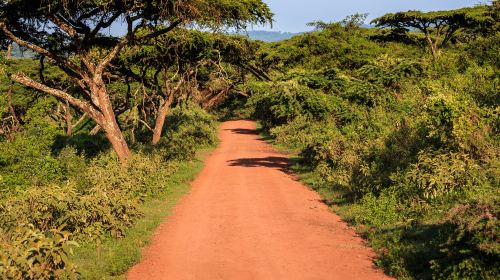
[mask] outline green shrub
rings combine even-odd
[[[435,278],[448,279],[496,279],[500,273],[500,237],[499,233],[500,225],[498,218],[500,211],[498,207],[498,201],[494,201],[493,204],[486,204],[475,201],[470,203],[458,205],[449,212],[447,221],[450,225],[449,235],[446,243],[441,246],[442,258],[431,261],[433,273]]]
[[[467,188],[473,188],[477,186],[480,180],[479,175],[479,166],[465,154],[449,153],[444,154],[428,153],[421,153],[418,158],[418,162],[411,165],[406,175],[408,181],[405,183],[417,189],[415,193],[425,199],[431,199],[459,192]]]
[[[58,160],[52,155],[51,146],[53,143],[57,132],[56,128],[49,126],[43,127],[35,127],[26,130],[17,135],[12,142],[0,142],[0,189],[4,190],[18,188],[26,188],[31,185],[43,185],[52,182],[59,182],[65,179],[63,169]]]
[[[498,55],[498,49],[500,46],[500,36],[496,35],[498,36],[494,36],[483,38],[485,37],[480,37],[473,41],[465,47],[468,55],[478,61],[482,66],[489,65],[499,67],[500,65],[500,59]]]
[[[403,215],[402,211],[405,206],[400,203],[396,192],[385,191],[377,197],[372,194],[365,195],[357,204],[353,211],[354,219],[356,223],[375,227],[380,229],[400,223],[402,223],[402,219]]]
[[[70,240],[70,234],[61,228],[44,231],[37,230],[33,225],[24,225],[20,224],[13,232],[6,234],[0,230],[0,278],[5,279],[31,279],[35,280],[44,279],[59,279],[64,278],[77,279],[76,267],[68,261],[68,254],[71,253],[71,246],[77,245]]]
[[[387,54],[383,54],[378,57],[369,64],[367,64],[356,70],[357,76],[370,83],[380,85],[389,88],[399,88],[400,84],[402,81],[411,77],[417,77],[422,75],[424,70],[422,65],[418,62],[402,58],[398,58]]]
[[[214,117],[195,105],[189,105],[185,108],[181,107],[174,108],[167,117],[166,123],[168,124],[167,129],[164,136],[159,144],[162,150],[163,157],[167,160],[190,160],[194,158],[197,148],[201,146],[207,146],[214,145],[217,141],[217,132],[216,123]]]
[[[296,149],[302,149],[310,144],[314,143],[327,141],[332,138],[337,136],[336,133],[335,125],[332,121],[320,122],[312,122],[305,116],[299,116],[289,123],[271,128],[269,132],[271,136],[275,138],[276,143]]]
[[[301,86],[293,82],[287,82],[277,83],[269,87],[264,87],[262,92],[255,93],[248,101],[248,106],[254,107],[254,112],[253,116],[261,121],[264,128],[269,129],[273,127],[286,124],[301,115],[313,120],[325,120],[333,111],[335,99],[321,92],[309,89],[308,87]]]
[[[58,160],[61,167],[61,171],[64,175],[65,179],[75,183],[77,189],[82,190],[86,188],[90,185],[87,174],[89,165],[87,160],[83,154],[78,155],[77,151],[73,146],[68,146],[59,151],[56,159]]]
[[[106,191],[118,191],[131,198],[138,197],[145,198],[161,192],[161,181],[167,179],[169,174],[171,174],[177,170],[177,163],[174,161],[164,161],[162,152],[158,151],[151,155],[141,152],[135,153],[129,163],[126,165],[121,164],[117,158],[109,153],[101,155],[95,158],[90,162],[86,176],[91,187],[83,190],[84,193],[89,193],[95,188],[99,188]]]
[[[123,236],[125,229],[131,225],[141,214],[138,208],[139,204],[136,199],[129,198],[127,194],[118,190],[108,190],[99,185],[92,187],[87,194],[78,193],[74,185],[69,184],[62,186],[47,186],[43,188],[31,188],[17,195],[0,202],[0,221],[4,230],[14,230],[18,224],[31,224],[38,230],[45,231],[63,226],[77,238],[89,240],[102,238],[107,235],[115,237]]]

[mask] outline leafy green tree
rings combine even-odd
[[[475,28],[482,25],[489,25],[494,22],[491,16],[485,7],[481,7],[457,9],[459,10],[428,12],[412,11],[393,13],[387,14],[372,21],[378,27],[387,27],[391,28],[397,32],[406,33],[416,30],[420,31],[424,35],[426,43],[434,57],[440,56],[441,50],[452,40],[460,29]]]
[[[308,23],[306,24],[315,28],[315,30],[321,30],[334,29],[339,25],[343,26],[346,30],[358,29],[359,28],[364,24],[366,19],[368,15],[368,13],[362,13],[364,14],[357,13],[356,14],[350,15],[346,17],[346,18],[339,22],[331,22],[329,23],[321,21],[316,21]]]
[[[0,2],[0,30],[4,40],[12,41],[25,48],[30,49],[59,67],[64,73],[78,85],[83,93],[80,97],[66,91],[37,81],[21,72],[10,75],[14,81],[56,97],[85,113],[102,128],[121,161],[126,161],[131,154],[117,121],[115,111],[107,88],[106,73],[110,65],[125,47],[140,44],[145,41],[167,33],[179,26],[195,25],[208,28],[214,28],[225,25],[243,29],[247,23],[264,23],[272,20],[272,15],[267,5],[260,0],[230,1],[189,0],[185,1],[172,0],[158,1],[134,0],[130,1],[120,0],[115,1],[99,0],[39,0],[35,1],[19,0],[8,0]],[[105,33],[105,29],[117,23],[124,23],[127,30],[125,35],[119,38]],[[138,30],[143,30],[139,36]]]
[[[128,50],[120,55],[121,61],[118,69],[123,75],[131,77],[145,88],[149,89],[147,99],[135,104],[142,104],[147,103],[151,108],[143,109],[145,119],[141,121],[153,133],[152,144],[158,144],[165,123],[165,119],[171,105],[176,101],[186,101],[189,97],[194,98],[197,103],[206,108],[211,106],[225,95],[238,81],[242,74],[228,71],[231,67],[240,68],[255,75],[259,78],[266,74],[259,74],[258,69],[252,65],[250,61],[257,48],[257,43],[240,36],[229,36],[219,33],[214,33],[185,29],[179,29],[174,32],[160,36]],[[154,120],[150,122],[151,116],[147,116],[147,111],[152,111]]]

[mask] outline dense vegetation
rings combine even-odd
[[[248,70],[258,75],[259,70],[246,62],[257,45],[242,37],[230,37],[214,32],[229,27],[240,29],[251,23],[255,24],[269,22],[272,16],[267,6],[259,0],[233,1],[85,1],[22,1],[17,0],[0,2],[0,44],[2,51],[0,62],[0,207],[0,279],[103,278],[105,274],[91,274],[107,264],[80,260],[82,256],[70,254],[78,246],[78,254],[89,255],[88,247],[99,250],[130,233],[137,224],[145,224],[148,230],[139,228],[135,231],[148,234],[155,222],[140,220],[145,216],[158,221],[166,211],[151,211],[146,206],[156,200],[178,198],[180,189],[173,185],[184,185],[199,166],[195,162],[198,149],[216,144],[217,120],[205,110],[217,104]],[[122,254],[119,268],[109,266],[103,273],[121,274],[136,260]],[[126,34],[119,38],[105,30],[114,24],[123,24]],[[13,57],[13,50],[29,51],[29,58],[21,59]],[[120,252],[120,248],[111,247],[106,250]],[[201,28],[204,32],[192,30],[193,25]],[[84,266],[77,268],[72,260]],[[133,241],[148,241],[144,237]]]
[[[243,37],[193,30],[194,25],[204,30],[267,22],[273,17],[266,5],[257,0],[221,1],[192,0],[186,1],[1,1],[0,5],[0,40],[3,50],[0,65],[0,279],[35,279],[78,278],[94,268],[74,266],[70,252],[78,246],[83,249],[122,238],[145,214],[142,207],[154,198],[163,198],[180,169],[195,158],[198,148],[215,145],[216,118],[243,117],[259,119],[263,130],[277,144],[297,153],[296,171],[313,188],[319,191],[334,210],[357,227],[379,254],[376,262],[389,274],[404,279],[496,279],[500,275],[498,222],[500,173],[500,5],[498,0],[487,6],[432,13],[406,12],[387,15],[373,21],[380,29],[361,28],[365,15],[354,15],[339,23],[313,22],[317,30],[276,43],[253,42]],[[102,31],[118,20],[128,24],[127,34],[119,39]],[[12,44],[30,51],[30,59],[11,58]]]
[[[295,167],[305,181],[324,195],[326,201],[347,220],[353,223],[378,252],[377,264],[383,267],[388,274],[401,278],[430,279],[497,279],[500,274],[499,224],[500,148],[499,122],[500,98],[500,43],[498,1],[492,5],[452,11],[426,13],[412,12],[387,15],[374,22],[389,29],[365,29],[360,27],[365,15],[354,15],[339,23],[315,22],[316,30],[279,43],[263,44],[255,59],[269,71],[272,82],[253,81],[245,85],[251,97],[246,101],[236,97],[230,104],[246,105],[235,113],[240,116],[250,116],[259,119],[264,131],[279,145],[298,152],[298,163]],[[416,28],[423,25],[421,32]]]
[[[88,124],[78,128],[72,136],[66,135],[65,123],[57,119],[58,101],[51,97],[41,96],[30,90],[18,90],[13,103],[17,112],[24,109],[23,102],[31,102],[33,107],[20,117],[22,125],[9,141],[0,141],[0,277],[4,279],[48,279],[62,275],[75,276],[78,271],[68,259],[68,254],[76,247],[91,243],[101,243],[108,238],[122,238],[128,228],[135,224],[143,215],[141,208],[142,204],[169,191],[166,181],[177,172],[183,162],[193,160],[197,149],[215,144],[216,120],[196,105],[188,104],[172,109],[167,118],[169,132],[156,147],[137,141],[132,148],[134,154],[126,166],[122,165],[113,152],[109,150],[110,146],[102,134],[90,135],[89,131],[94,126]],[[15,61],[21,64],[26,63],[32,67],[37,67],[26,61]]]

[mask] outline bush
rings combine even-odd
[[[119,191],[130,198],[141,197],[141,199],[155,195],[162,191],[161,182],[177,170],[177,162],[164,160],[164,155],[160,152],[150,155],[144,152],[139,152],[134,154],[129,163],[124,167],[114,155],[108,154],[103,154],[92,160],[88,168],[87,177],[90,185],[100,188],[106,191]],[[81,190],[85,193],[91,193],[94,187]]]
[[[269,129],[273,127],[286,124],[292,121],[297,117],[302,115],[311,120],[325,120],[333,111],[333,105],[336,100],[321,92],[312,90],[306,87],[298,85],[293,82],[276,83],[270,87],[265,87],[258,90],[263,90],[254,94],[248,101],[248,106],[254,107],[254,112],[253,117],[257,118],[261,121],[264,128]]]
[[[0,203],[0,221],[4,230],[14,230],[18,224],[32,224],[37,230],[46,231],[64,226],[66,230],[72,233],[76,239],[84,239],[89,240],[102,238],[107,235],[115,237],[123,236],[125,229],[133,224],[134,220],[141,216],[137,199],[128,198],[127,193],[116,190],[108,190],[99,185],[89,189],[87,194],[78,193],[74,185],[69,184],[64,186],[47,186],[43,188],[31,188]]]
[[[395,192],[386,191],[377,197],[372,194],[365,195],[356,205],[353,210],[354,219],[356,223],[375,227],[380,229],[385,227],[392,226],[395,224],[402,223],[404,205],[399,202],[399,198]]]
[[[421,153],[417,163],[411,165],[406,175],[407,181],[404,183],[416,190],[414,193],[424,199],[432,199],[446,195],[455,194],[468,188],[473,188],[478,186],[480,180],[479,175],[479,166],[466,155],[454,153],[438,154],[432,154]]]
[[[68,260],[68,255],[71,251],[70,246],[77,245],[70,240],[70,234],[61,228],[48,230],[44,232],[36,229],[33,225],[20,225],[14,231],[7,235],[0,230],[0,278],[5,279],[56,279],[65,278],[76,279],[77,274],[74,266]]]
[[[76,277],[76,268],[67,262],[67,257],[74,240],[82,244],[101,241],[106,238],[120,238],[125,236],[126,232],[142,215],[140,208],[142,203],[147,199],[167,192],[165,181],[178,169],[181,160],[190,160],[194,158],[196,149],[202,146],[213,145],[216,141],[216,124],[212,116],[197,107],[189,106],[172,110],[167,123],[171,124],[167,135],[163,137],[161,145],[153,150],[151,146],[138,144],[132,157],[126,165],[122,164],[111,151],[103,152],[89,159],[87,153],[79,153],[76,148],[69,146],[64,147],[68,142],[60,143],[59,133],[55,127],[39,124],[23,131],[11,142],[0,142],[0,151],[6,151],[0,155],[0,184],[4,196],[0,200],[0,279],[52,279]]]
[[[185,108],[179,107],[173,109],[167,117],[166,122],[168,125],[166,132],[159,145],[166,160],[190,160],[194,158],[197,147],[214,145],[217,141],[217,134],[216,123],[214,117],[195,105],[189,105]]]
[[[58,160],[52,156],[51,146],[54,142],[57,132],[56,127],[46,126],[44,127],[35,127],[26,130],[17,135],[12,142],[0,142],[0,190],[20,188],[26,188],[31,185],[43,185],[52,182],[59,182],[65,179],[64,171]]]
[[[500,211],[498,208],[498,201],[494,201],[493,204],[487,204],[474,201],[466,204],[461,204],[449,211],[447,221],[450,226],[448,238],[447,242],[441,246],[442,257],[431,262],[433,272],[436,278],[449,279],[496,279],[500,273],[500,236],[498,231],[500,227],[498,219]]]
[[[334,122],[328,121],[323,123],[315,122],[311,122],[306,116],[298,116],[295,120],[283,125],[271,128],[269,132],[271,136],[275,138],[276,143],[300,150],[313,143],[328,141],[330,139],[337,136]]]

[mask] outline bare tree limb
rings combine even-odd
[[[153,131],[154,131],[146,122],[141,119],[139,119],[139,123],[140,121],[148,130]]]
[[[32,79],[23,73],[19,71],[18,73],[11,75],[11,79],[24,85],[44,92],[63,100],[68,101],[71,105],[76,107],[86,113],[90,116],[97,121],[102,120],[103,116],[97,109],[87,102],[76,98],[65,92],[57,89],[51,88]]]
[[[2,30],[6,36],[19,45],[27,48],[39,54],[47,57],[51,59],[57,63],[64,70],[68,72],[73,72],[77,74],[81,77],[87,80],[89,79],[88,75],[78,66],[70,61],[64,59],[45,49],[41,47],[23,40],[14,35],[7,27],[4,22],[0,22],[0,30]]]
[[[50,14],[46,17],[50,20],[57,26],[62,30],[68,34],[71,38],[76,39],[77,39],[78,35],[77,31],[70,25],[66,23],[66,22],[56,15],[52,14]]]
[[[177,21],[172,22],[168,27],[154,31],[146,35],[136,38],[137,41],[141,41],[151,39],[162,35],[169,32],[178,26],[183,21],[179,20],[175,20]]]
[[[101,76],[105,69],[118,54],[129,42],[128,38],[123,38],[106,56],[96,67],[94,75],[97,76]]]
[[[104,20],[104,16],[95,27],[88,35],[84,40],[85,42],[95,37],[101,29],[109,27],[122,13],[122,11],[117,11],[116,13],[111,16],[108,20]]]

